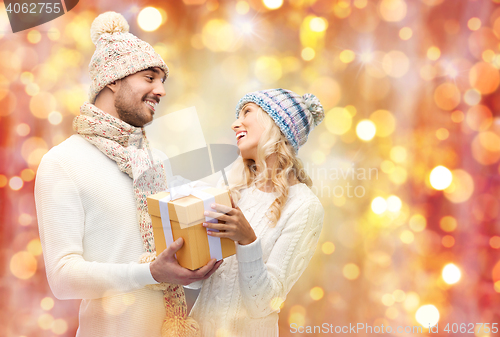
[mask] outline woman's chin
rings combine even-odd
[[[252,157],[255,157],[251,155],[247,152],[248,151],[242,150],[240,147],[240,154],[243,160],[256,160]]]

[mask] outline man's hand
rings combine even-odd
[[[207,279],[209,277],[214,273],[224,260],[216,262],[216,259],[211,259],[207,264],[198,270],[192,271],[179,265],[175,257],[175,253],[183,246],[183,239],[179,238],[160,254],[150,265],[150,270],[153,277],[157,282],[165,282],[174,284],[187,285],[196,281]]]

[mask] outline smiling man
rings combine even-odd
[[[49,285],[57,299],[81,299],[77,336],[127,336],[134,337],[197,336],[199,329],[196,322],[187,316],[183,285],[208,278],[220,265],[213,260],[195,272],[181,267],[173,255],[183,244],[181,238],[156,257],[150,217],[147,211],[147,196],[166,189],[165,173],[161,162],[149,146],[143,126],[153,121],[156,106],[165,94],[163,84],[168,75],[168,67],[150,45],[128,32],[128,24],[121,14],[107,12],[96,18],[91,27],[91,36],[96,48],[89,66],[91,81],[89,101],[83,104],[72,126],[77,133],[51,149],[43,158],[37,172],[35,196],[40,235]]]
[[[163,84],[167,76],[161,67],[151,67],[128,76],[120,80],[114,81],[107,85],[98,95],[96,99],[95,106],[115,117],[120,119],[130,125],[137,127],[142,127],[152,121],[156,106],[160,101],[160,98],[165,95],[165,92]]]

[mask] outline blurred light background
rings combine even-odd
[[[422,337],[428,334],[428,326],[439,322],[440,336],[447,323],[500,323],[500,113],[500,0],[271,0],[95,1],[85,0],[59,19],[12,35],[5,9],[0,7],[0,271],[0,335],[11,337],[46,336],[75,336],[79,301],[61,301],[54,298],[47,284],[33,198],[34,181],[41,156],[73,133],[70,123],[87,97],[90,80],[86,69],[94,50],[89,34],[91,22],[100,13],[110,10],[121,12],[130,23],[132,33],[151,43],[169,65],[171,74],[165,85],[167,93],[157,115],[196,106],[207,143],[236,143],[230,127],[238,99],[249,91],[277,87],[318,95],[326,110],[326,120],[311,133],[308,143],[299,151],[326,211],[323,231],[313,261],[286,299],[275,298],[269,305],[280,308],[280,335],[291,336],[290,323],[299,326],[329,324],[338,326],[360,323],[376,326],[424,326]],[[469,336],[483,337],[497,335],[476,329]]]

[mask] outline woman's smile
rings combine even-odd
[[[240,140],[246,136],[247,135],[247,131],[243,130],[241,130],[237,132],[236,135],[237,144],[239,144]]]

